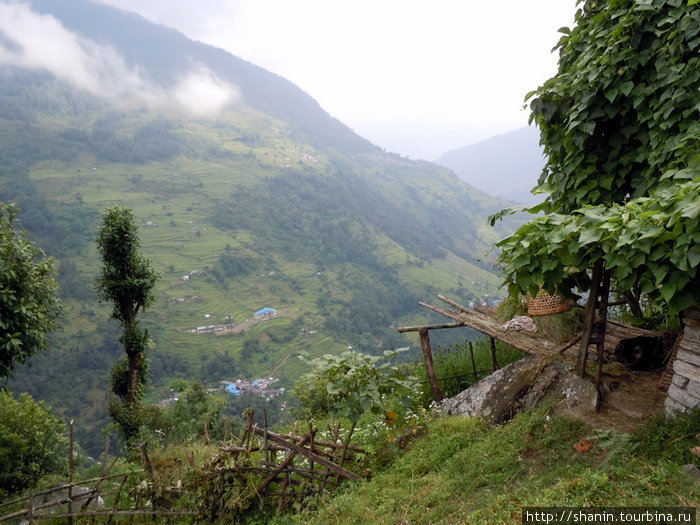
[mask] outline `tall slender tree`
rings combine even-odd
[[[103,261],[102,271],[96,282],[96,289],[101,300],[113,303],[112,318],[120,321],[122,332],[120,340],[124,347],[126,355],[116,364],[111,373],[112,390],[117,397],[110,400],[109,411],[122,432],[128,447],[138,437],[141,424],[141,403],[146,377],[146,352],[150,341],[147,329],[141,327],[137,317],[139,312],[149,307],[154,301],[153,289],[158,277],[150,263],[140,252],[140,241],[133,213],[127,208],[115,206],[106,210],[96,241],[97,247]]]

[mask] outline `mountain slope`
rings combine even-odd
[[[37,12],[54,16],[69,30],[91,40],[117,49],[130,66],[138,68],[154,82],[162,86],[171,85],[204,66],[224,81],[234,83],[240,90],[244,103],[269,115],[292,124],[305,134],[307,140],[321,140],[324,144],[348,150],[367,152],[378,149],[337,120],[329,116],[312,97],[287,80],[262,68],[215,47],[190,40],[175,30],[156,25],[137,15],[88,0],[71,0],[59,2],[52,0],[32,0],[31,4]]]
[[[533,127],[527,127],[501,135],[498,135],[472,145],[446,152],[437,159],[436,163],[451,169],[464,181],[483,192],[500,198],[530,205],[543,199],[533,195],[529,192],[536,184],[544,164],[541,147],[539,145],[539,131]]]
[[[393,326],[430,319],[417,302],[441,291],[463,302],[499,292],[487,250],[504,232],[487,228],[485,218],[506,204],[475,191],[447,169],[386,154],[326,114],[313,99],[288,82],[253,65],[134,16],[82,0],[55,3],[37,0],[33,5],[62,19],[64,25],[27,11],[12,12],[53,32],[56,49],[72,49],[80,57],[66,69],[51,63],[27,69],[19,52],[22,37],[8,28],[0,44],[18,59],[0,68],[0,200],[17,200],[21,209],[20,220],[41,246],[58,258],[61,294],[65,303],[64,330],[53,336],[52,349],[18,374],[13,387],[50,401],[63,415],[80,420],[79,440],[93,451],[100,447],[96,430],[106,423],[105,403],[110,365],[121,352],[107,306],[99,304],[91,287],[100,265],[93,242],[103,209],[114,204],[129,206],[140,220],[143,249],[160,275],[155,306],[143,316],[155,345],[150,356],[152,400],[166,395],[171,379],[178,377],[209,382],[272,374],[289,387],[305,367],[296,357],[302,349],[313,356],[354,346],[370,353],[417,342],[400,338]],[[200,111],[201,97],[182,98],[193,85],[212,95],[226,95],[219,107]],[[278,316],[258,321],[252,314],[263,307],[276,308]],[[220,325],[228,330],[204,329]]]

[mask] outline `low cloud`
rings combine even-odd
[[[148,81],[138,69],[129,67],[123,58],[113,49],[82,37],[68,30],[54,16],[35,13],[24,3],[0,3],[0,67],[13,67],[50,73],[57,79],[94,95],[113,100],[135,98],[152,106],[170,103],[177,103],[197,114],[209,114],[214,113],[237,101],[240,97],[237,88],[220,80],[211,72],[203,68],[190,74],[171,90],[164,90]]]
[[[217,113],[232,103],[240,100],[240,93],[237,88],[220,80],[210,70],[203,69],[189,75],[179,83],[173,91],[173,95],[176,101],[197,115],[208,115]]]

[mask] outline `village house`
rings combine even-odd
[[[264,307],[254,313],[254,318],[257,319],[263,319],[273,317],[277,315],[277,310],[273,308],[268,307]]]

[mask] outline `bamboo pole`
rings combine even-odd
[[[433,330],[438,329],[457,328],[467,326],[461,322],[456,322],[454,323],[449,323],[430,325],[418,326],[400,327],[396,328],[399,333],[413,332],[417,331],[418,332],[423,329]]]
[[[444,302],[456,308],[461,312],[464,313],[469,313],[473,311],[440,294],[438,294],[438,298]]]

